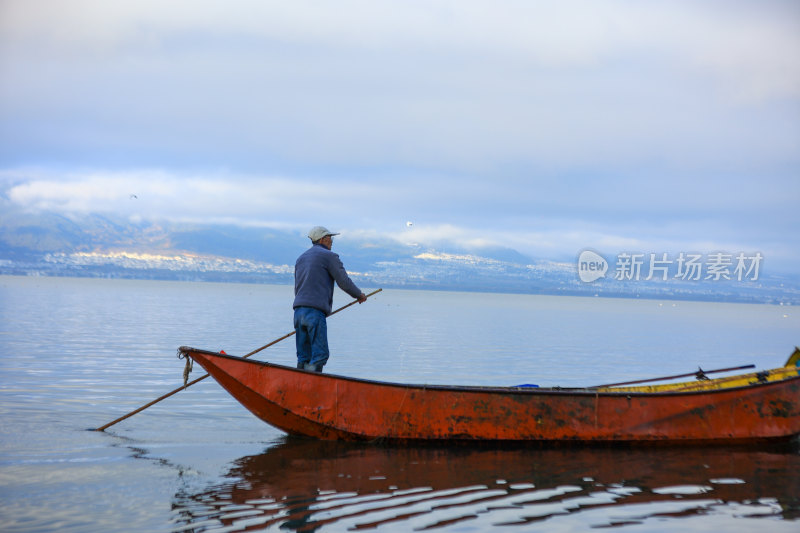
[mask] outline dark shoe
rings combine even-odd
[[[304,368],[305,370],[310,371],[321,373],[322,371],[323,365],[317,364],[305,363]]]

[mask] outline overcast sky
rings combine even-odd
[[[763,252],[765,270],[772,264],[794,273],[800,260],[800,2],[792,1],[418,1],[159,1],[0,0],[0,192],[14,205],[71,212],[106,212],[139,218],[208,219],[304,230],[319,223],[346,234],[383,234],[423,243],[446,237],[509,246],[537,258],[572,259],[585,247],[612,254],[625,250],[647,252]]]

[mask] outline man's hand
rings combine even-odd
[[[357,300],[359,304],[364,303],[366,300],[367,302],[367,296],[363,293],[361,293]]]

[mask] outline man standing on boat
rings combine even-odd
[[[316,226],[307,233],[313,245],[296,260],[295,271],[294,325],[296,334],[297,368],[321,372],[329,357],[326,317],[331,314],[333,298],[334,282],[344,291],[362,303],[368,299],[349,277],[338,255],[331,251],[333,236],[338,235],[321,226]]]

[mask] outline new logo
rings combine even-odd
[[[601,255],[591,250],[583,250],[579,256],[578,261],[578,274],[581,281],[585,283],[589,283],[605,276],[608,269],[608,263]]]

